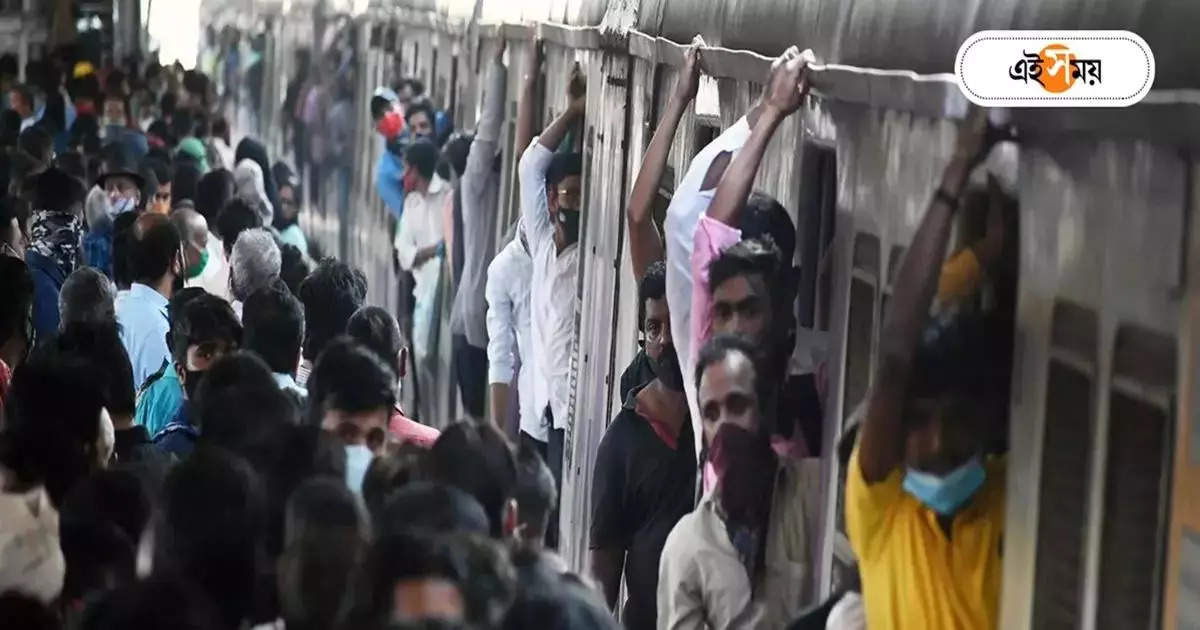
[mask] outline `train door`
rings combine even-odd
[[[1165,573],[1163,581],[1164,599],[1161,627],[1165,630],[1200,627],[1200,495],[1197,491],[1200,487],[1200,275],[1196,272],[1200,263],[1200,226],[1195,219],[1196,203],[1200,198],[1196,165],[1193,159],[1188,159],[1188,231],[1189,244],[1187,248],[1186,295],[1181,312],[1179,372],[1178,385],[1179,399],[1176,411],[1174,474],[1171,496]]]
[[[565,436],[560,523],[560,553],[572,569],[585,570],[590,511],[591,481],[596,451],[611,412],[610,406],[618,308],[622,288],[632,284],[620,282],[625,210],[627,199],[626,158],[631,60],[628,56],[596,50],[576,51],[588,79],[588,112],[582,132],[583,142],[585,223],[580,237],[580,275],[575,336],[571,370],[571,396]],[[565,80],[573,60],[564,58],[556,69],[547,52],[547,71],[559,71],[561,90],[548,89],[547,96],[558,99],[565,97]]]

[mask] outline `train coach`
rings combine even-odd
[[[585,157],[585,206],[570,416],[562,501],[563,555],[575,569],[585,569],[592,462],[604,428],[618,406],[615,382],[637,350],[636,290],[627,253],[625,206],[639,165],[693,34],[704,36],[704,76],[697,101],[682,121],[660,189],[664,204],[695,152],[744,113],[761,91],[771,57],[793,43],[815,50],[820,63],[811,69],[812,97],[773,139],[756,184],[788,207],[796,226],[801,284],[795,311],[829,377],[822,453],[832,453],[835,441],[869,388],[893,276],[952,148],[955,124],[967,107],[950,70],[956,49],[971,33],[986,29],[1128,29],[1144,37],[1157,57],[1155,87],[1140,105],[1115,110],[1018,110],[1008,119],[1019,140],[992,154],[987,169],[1019,207],[1012,381],[1007,441],[1009,468],[1001,628],[1175,628],[1200,624],[1200,452],[1198,356],[1200,325],[1200,228],[1192,218],[1199,192],[1195,154],[1200,144],[1200,39],[1181,36],[1179,24],[1200,23],[1200,3],[1141,0],[1135,2],[1035,1],[629,0],[383,0],[341,20],[360,64],[355,89],[358,118],[349,210],[309,213],[304,227],[370,275],[371,302],[392,306],[396,297],[388,218],[372,183],[374,159],[382,149],[365,111],[373,88],[404,75],[420,78],[432,99],[466,129],[474,125],[483,63],[506,41],[509,80],[500,231],[516,219],[514,122],[525,50],[537,36],[546,46],[538,115],[546,122],[565,107],[567,70],[578,61],[588,76],[588,116],[576,139]],[[270,5],[262,129],[273,130],[295,50],[314,41],[312,3],[296,0]],[[825,458],[828,493],[819,557],[819,588],[828,594],[851,558],[841,523],[841,472],[835,457]],[[968,243],[977,227],[966,216],[955,231],[958,243]]]

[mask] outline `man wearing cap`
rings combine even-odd
[[[97,181],[97,185],[105,191],[111,204],[113,216],[140,209],[146,199],[144,193],[147,187],[147,180],[127,151],[119,145],[110,144],[106,148],[108,153],[103,172]],[[154,181],[155,189],[158,181]]]
[[[59,324],[58,300],[61,288],[67,277],[80,263],[80,249],[83,237],[82,206],[85,194],[83,185],[65,171],[52,167],[32,178],[33,198],[33,211],[30,224],[30,246],[26,253],[26,260],[34,281],[35,291],[33,314],[34,326],[39,338],[46,339],[57,331]]]
[[[380,196],[390,211],[398,218],[403,213],[405,189],[403,183],[404,171],[403,156],[407,139],[403,133],[405,127],[404,116],[400,110],[398,96],[389,88],[378,88],[370,101],[371,113],[377,130],[385,141],[385,149],[378,159],[375,172],[376,184]]]

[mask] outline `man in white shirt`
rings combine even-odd
[[[509,428],[512,406],[512,385],[515,375],[517,383],[519,440],[534,443],[530,444],[545,457],[548,430],[534,406],[532,386],[534,372],[530,335],[530,286],[532,271],[532,262],[522,228],[518,225],[517,233],[492,261],[486,272],[486,310],[489,398],[490,402],[489,419],[500,429],[511,435]]]
[[[569,83],[570,104],[526,149],[518,165],[522,219],[532,258],[531,315],[534,364],[536,371],[534,383],[534,403],[549,427],[547,461],[561,493],[561,477],[564,431],[568,421],[570,390],[570,366],[578,299],[577,293],[579,228],[581,223],[581,189],[582,159],[579,153],[555,153],[570,128],[583,117],[586,105],[586,87],[580,72],[576,69]],[[532,118],[534,83],[527,75],[519,113],[518,128]],[[552,514],[547,546],[557,548],[558,509]]]
[[[438,305],[444,258],[444,230],[443,211],[446,204],[452,202],[453,189],[435,173],[439,151],[428,140],[417,140],[405,152],[404,186],[407,192],[394,243],[400,267],[414,275],[413,345],[419,394],[418,419],[427,423],[436,422],[438,406],[434,393],[437,375],[449,373],[448,362],[442,358],[437,346],[441,321]]]

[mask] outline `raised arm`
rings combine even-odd
[[[784,119],[799,109],[808,86],[804,78],[806,64],[798,49],[793,45],[772,66],[769,83],[760,106],[756,106],[748,117],[752,127],[749,139],[730,164],[721,180],[707,214],[712,219],[733,226],[738,224],[739,215],[751,191],[755,177],[769,142]]]
[[[500,129],[504,119],[507,71],[500,58],[505,48],[502,44],[487,69],[487,75],[482,103],[482,110],[476,133],[471,145],[461,183],[464,221],[474,221],[483,208],[479,197],[487,187],[487,183],[492,175],[492,167],[499,143]]]
[[[635,279],[643,278],[646,268],[653,262],[664,258],[663,241],[653,222],[652,209],[658,187],[663,175],[671,146],[681,119],[688,106],[694,99],[697,93],[700,72],[699,51],[700,40],[689,50],[674,91],[648,147],[631,193],[628,212],[631,255]]]
[[[542,43],[536,39],[531,41],[518,102],[515,136],[515,155],[521,155],[533,140],[537,81],[540,72],[542,61]]]
[[[551,151],[556,151],[564,138],[577,119],[582,118],[586,109],[586,83],[580,69],[576,67],[572,71],[569,83],[569,95],[570,99],[567,107],[543,132],[539,137],[539,142],[542,146]]]
[[[986,110],[975,109],[960,128],[955,150],[927,211],[905,255],[895,281],[892,299],[881,332],[880,358],[859,441],[858,459],[863,479],[868,483],[882,482],[903,460],[902,412],[919,336],[927,322],[945,256],[954,214],[969,173],[989,149]]]

